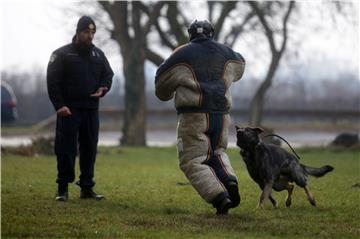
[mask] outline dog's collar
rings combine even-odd
[[[260,141],[254,145],[253,146],[249,145],[249,147],[243,148],[241,148],[240,152],[241,154],[250,153],[256,150],[256,149],[262,147],[260,146],[264,144],[262,143],[264,142]]]

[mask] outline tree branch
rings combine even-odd
[[[158,20],[155,24],[156,29],[159,34],[161,41],[164,45],[172,49],[175,49],[176,47],[176,46],[172,44],[172,43],[164,32],[161,28],[158,22]]]
[[[281,47],[280,52],[281,53],[285,50],[287,42],[288,37],[287,34],[287,23],[290,16],[291,12],[295,5],[295,2],[293,1],[291,1],[289,5],[286,13],[282,23],[283,29],[283,42]]]
[[[273,32],[265,18],[265,14],[264,13],[259,7],[257,2],[249,1],[248,2],[248,3],[255,13],[259,19],[259,20],[264,28],[266,37],[267,37],[270,45],[270,48],[273,53],[277,52],[277,51],[274,39]]]
[[[215,40],[217,40],[219,35],[219,33],[223,26],[224,22],[226,18],[229,14],[236,6],[237,2],[235,1],[224,1],[226,2],[221,2],[223,6],[222,9],[221,13],[216,23],[212,25],[214,26],[214,31],[215,37],[214,35]]]
[[[153,51],[147,48],[145,51],[145,55],[148,60],[149,60],[157,66],[158,66],[165,60],[162,57]]]
[[[233,47],[233,46],[241,33],[244,31],[246,25],[255,15],[253,11],[252,11],[250,12],[249,12],[240,25],[234,25],[231,30],[230,33],[225,36],[225,44],[226,44],[231,47]],[[229,38],[230,40],[232,36],[232,40],[230,42]]]
[[[124,43],[132,41],[131,40],[131,39],[128,32],[129,24],[128,26],[127,16],[128,18],[127,9],[127,2],[122,1],[116,2],[118,1],[112,2],[98,1],[98,2],[103,8],[110,16],[110,18],[113,20],[114,28],[118,30],[116,32],[112,32],[111,37],[115,40],[119,41],[120,43]]]
[[[212,22],[213,21],[214,7],[216,3],[215,1],[208,1],[210,0],[207,1],[208,11],[208,17],[210,22]]]
[[[160,16],[160,12],[163,7],[163,6],[167,3],[163,1],[159,1],[152,7],[152,11],[150,12],[148,12],[149,19],[145,26],[144,26],[143,30],[145,34],[149,33],[152,25],[154,25],[157,21],[158,17]]]
[[[178,45],[181,45],[187,42],[189,40],[188,39],[183,31],[182,25],[178,22],[177,17],[179,14],[178,8],[177,6],[177,2],[168,2],[168,5],[167,16],[171,29],[171,30],[174,34],[178,43]]]
[[[141,19],[140,6],[139,1],[133,1],[132,4],[132,23],[135,35],[135,37],[140,38],[138,39],[143,39],[145,35],[144,34],[143,30],[141,26],[140,19]]]

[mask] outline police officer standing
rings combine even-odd
[[[227,214],[229,208],[235,208],[240,202],[237,178],[226,153],[228,134],[228,128],[230,121],[229,110],[231,106],[231,97],[229,89],[230,85],[242,77],[245,65],[245,60],[241,55],[228,47],[213,40],[214,30],[209,21],[195,21],[190,26],[188,30],[191,42],[177,48],[174,52],[157,70],[155,82],[156,95],[160,99],[166,101],[175,97],[175,105],[178,115],[177,142],[178,155],[181,169],[202,198],[215,207],[217,214]]]
[[[74,182],[75,176],[75,159],[79,148],[80,179],[76,183],[81,189],[80,198],[88,198],[100,200],[105,196],[94,193],[93,189],[95,183],[93,180],[95,162],[97,149],[99,126],[99,117],[98,112],[99,102],[99,98],[104,96],[110,89],[112,82],[113,72],[103,52],[92,43],[96,30],[96,26],[93,20],[87,16],[82,16],[77,23],[76,33],[71,43],[56,50],[52,53],[48,66],[47,73],[47,84],[49,97],[57,113],[57,118],[55,144],[55,153],[57,157],[57,167],[58,173],[57,178],[58,190],[55,200],[60,201],[66,201],[68,198],[68,183]]]

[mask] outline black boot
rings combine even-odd
[[[96,193],[91,189],[93,188],[82,188],[80,194],[80,198],[83,199],[90,199],[101,200],[105,198],[104,196]]]
[[[231,208],[233,208],[239,205],[240,201],[240,196],[238,188],[238,184],[236,182],[232,181],[228,183],[228,191],[230,198],[232,202]]]
[[[68,184],[60,184],[58,185],[58,189],[55,199],[57,201],[67,201],[68,199]]]
[[[225,197],[219,204],[216,208],[217,210],[216,214],[219,215],[227,215],[228,213],[228,209],[231,208],[232,202],[229,198]]]

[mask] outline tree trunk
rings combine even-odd
[[[144,48],[135,43],[131,48],[125,48],[122,52],[124,68],[123,68],[125,79],[125,101],[124,122],[122,132],[124,132],[120,141],[121,145],[146,145],[146,139],[145,135],[146,129],[146,115],[145,92],[145,80],[144,67],[145,57]]]
[[[152,26],[156,21],[165,2],[160,1],[153,4],[147,5],[140,1],[134,1],[130,2],[124,1],[110,1],[112,2],[99,1],[112,20],[114,25],[114,29],[111,33],[111,37],[119,44],[123,61],[123,71],[125,79],[125,94],[124,98],[125,108],[124,114],[123,135],[119,142],[123,145],[142,146],[146,145],[146,120],[145,83],[144,64],[147,55],[153,60],[159,62],[160,60],[158,56],[147,48],[146,40]],[[148,20],[143,25],[141,21],[145,15],[148,15]]]
[[[265,94],[270,87],[277,68],[281,57],[281,54],[275,54],[272,58],[268,71],[266,75],[266,79],[264,80],[257,90],[251,102],[250,108],[249,123],[252,126],[260,126],[261,122],[262,122],[262,118],[264,103]]]
[[[260,126],[262,119],[262,112],[264,105],[264,101],[265,95],[267,91],[270,87],[272,83],[273,78],[277,69],[282,55],[286,48],[288,35],[287,30],[287,26],[290,15],[295,3],[294,1],[291,1],[288,6],[288,8],[282,20],[282,28],[281,32],[282,38],[282,43],[280,49],[276,49],[274,31],[271,26],[265,18],[264,9],[259,7],[258,2],[253,1],[249,1],[248,3],[258,17],[260,22],[264,28],[265,34],[268,40],[272,56],[271,62],[264,82],[260,86],[257,91],[251,103],[250,114],[249,121],[250,125],[256,126]]]

